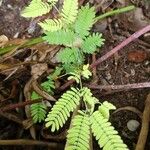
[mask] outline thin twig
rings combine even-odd
[[[144,82],[142,83],[136,83],[132,84],[120,85],[87,85],[89,88],[94,89],[103,90],[101,89],[106,90],[111,90],[109,89],[116,90],[124,90],[135,89],[142,88],[146,88],[150,87],[150,82]]]
[[[5,112],[5,113],[0,111],[0,116],[1,116],[15,122],[21,125],[23,125],[23,120],[16,116],[16,115],[9,113]]]
[[[122,42],[110,51],[98,59],[97,60],[97,61],[91,64],[90,67],[92,69],[101,63],[106,60],[117,52],[130,43],[144,34],[149,31],[150,31],[150,25],[149,25],[145,27],[136,32]],[[69,81],[60,87],[59,90],[62,91],[66,89],[66,88],[72,84],[73,84],[74,80],[71,80]]]
[[[18,108],[23,107],[27,105],[29,105],[40,102],[44,99],[36,99],[38,100],[30,101],[32,100],[27,100],[27,101],[14,104],[11,104],[6,106],[2,108],[0,108],[1,113],[2,112],[12,110]]]
[[[98,82],[97,69],[95,66],[92,71],[93,77],[91,83],[97,84],[96,83]],[[92,54],[92,62],[95,62],[96,60],[96,54],[94,54],[96,53]]]
[[[150,31],[150,25],[147,26],[136,32],[122,42],[110,51],[103,56],[98,59],[97,60],[97,61],[91,64],[90,67],[91,68],[93,68],[101,63],[113,55],[127,45],[133,41],[138,38],[142,35],[149,31]]]
[[[37,80],[32,80],[32,83],[31,83],[34,91],[36,92],[41,96],[50,101],[56,101],[56,99],[52,96],[50,95],[39,87]]]
[[[124,13],[132,10],[135,9],[135,6],[131,5],[132,6],[129,6],[121,8],[107,12],[95,18],[95,22],[96,22],[105,18],[108,17],[122,13]]]
[[[26,145],[38,145],[51,147],[53,149],[54,148],[58,148],[62,149],[63,145],[61,144],[56,143],[52,142],[47,142],[35,140],[21,139],[17,139],[15,140],[0,140],[0,145],[19,145],[17,146],[21,145],[19,146]]]
[[[75,80],[69,80],[69,81],[65,83],[65,84],[58,88],[59,91],[63,91],[64,90],[75,82]]]
[[[147,137],[149,130],[150,113],[150,95],[149,93],[145,102],[145,108],[143,113],[142,124],[141,130],[140,133],[136,147],[136,150],[145,150],[145,146],[147,138]]]

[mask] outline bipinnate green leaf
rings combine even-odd
[[[46,36],[45,36],[42,38],[50,44],[62,45],[67,46],[71,46],[73,43],[75,39],[75,37],[76,37],[74,32],[70,30],[65,30],[64,29],[60,30],[51,32],[46,32]]]
[[[126,145],[127,144],[124,144],[122,140],[118,134],[118,133],[111,124],[108,120],[108,118],[106,118],[99,112],[101,111],[95,111],[91,116],[90,120],[91,122],[91,126],[92,132],[98,142],[98,143],[101,149],[102,147],[103,149],[104,150],[129,150]]]
[[[78,12],[78,0],[64,0],[64,1],[61,14],[59,15],[63,18],[61,18],[64,24],[70,24],[74,22],[77,16]]]
[[[43,122],[46,116],[47,110],[46,112],[47,108],[46,105],[44,103],[40,102],[38,103],[33,104],[30,106],[31,114],[32,118],[34,123],[38,123],[39,121],[39,124],[42,120]],[[40,96],[35,92],[33,90],[31,97],[31,99],[37,101],[35,100],[41,98],[41,96]]]
[[[58,52],[57,56],[57,60],[60,62],[68,64],[73,63],[77,64],[79,58],[80,60],[80,57],[82,61],[82,54],[81,56],[80,52],[78,48],[64,48],[64,49]]]
[[[59,30],[63,27],[63,23],[61,19],[46,19],[42,22],[38,23],[41,27],[43,30],[47,31],[51,31],[51,32]]]
[[[75,32],[81,37],[83,38],[88,35],[89,35],[89,32],[92,27],[93,23],[94,25],[95,12],[94,7],[89,7],[89,5],[85,5],[87,6],[82,6],[80,10],[79,11],[77,18],[74,25]]]
[[[28,6],[21,12],[21,16],[26,17],[26,18],[29,17],[34,17],[43,16],[41,15],[48,13],[51,9],[53,7],[46,2],[41,1],[43,0],[32,0]]]
[[[82,116],[83,112],[82,114],[78,114],[72,121],[72,127],[69,129],[67,137],[67,142],[68,144],[66,148],[64,149],[67,150],[89,150],[89,146],[90,132],[90,123],[89,116],[85,114],[83,115]]]
[[[47,116],[46,120],[45,118],[46,123],[46,127],[51,127],[51,131],[53,132],[59,130],[61,126],[62,128],[63,126],[66,122],[69,117],[70,117],[70,113],[74,111],[73,110],[77,107],[78,104],[79,106],[80,98],[80,91],[78,89],[72,88],[70,89],[72,90],[69,90],[61,96],[61,97],[55,104]]]
[[[82,49],[84,53],[93,54],[97,49],[97,48],[101,47],[104,43],[105,40],[102,38],[102,34],[97,33],[93,33],[93,34],[87,37],[83,43],[81,47],[81,49]]]
[[[109,119],[110,115],[109,111],[111,110],[115,110],[116,108],[114,105],[106,101],[105,100],[101,106],[99,106],[99,110],[102,115],[106,118]]]

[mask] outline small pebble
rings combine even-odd
[[[137,120],[129,120],[127,123],[127,128],[131,131],[133,132],[136,131],[140,124]]]

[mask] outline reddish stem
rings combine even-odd
[[[0,112],[1,110],[2,112],[10,110],[15,109],[19,107],[20,108],[21,107],[25,107],[23,106],[29,105],[43,101],[41,100],[43,99],[39,99],[35,100],[27,100],[27,101],[14,104],[11,104],[6,106],[2,108],[0,108]]]
[[[127,45],[142,35],[149,31],[150,31],[150,25],[147,26],[136,32],[122,42],[110,51],[103,56],[98,59],[97,60],[97,61],[91,64],[90,67],[91,68],[93,68],[101,63],[113,55]]]
[[[91,70],[92,69],[107,59],[113,55],[127,45],[142,35],[149,31],[150,31],[150,25],[149,25],[145,27],[136,32],[122,42],[110,51],[98,59],[96,60],[98,61],[96,61],[90,65]],[[62,91],[64,90],[74,82],[74,80],[71,80],[69,81],[60,87],[59,90]]]
[[[150,87],[150,82],[144,82],[142,83],[136,83],[132,84],[120,85],[88,85],[89,88],[93,89],[97,89],[102,90],[102,89],[106,90],[110,89],[115,90],[121,90],[119,89],[123,90],[134,89],[142,88],[146,88]]]

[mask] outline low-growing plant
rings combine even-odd
[[[47,105],[43,102],[39,102],[41,103],[36,103],[31,105],[30,110],[31,108],[31,115],[33,119],[33,122],[36,123],[43,121],[44,121],[47,113]],[[40,85],[42,89],[46,91],[48,93],[52,95],[55,93],[53,92],[55,88],[55,79],[57,79],[58,75],[60,75],[62,68],[56,67],[55,71],[53,73],[48,76],[47,75],[47,80],[41,83],[41,85]],[[40,99],[42,98],[39,94],[34,91],[33,91],[31,95],[31,99],[34,100]]]
[[[109,121],[110,116],[109,111],[116,109],[114,105],[106,101],[101,104],[98,99],[94,97],[90,89],[82,86],[82,79],[88,79],[92,74],[89,69],[89,65],[84,65],[85,56],[88,54],[92,54],[96,52],[103,45],[105,40],[102,38],[102,34],[97,32],[91,34],[90,31],[93,25],[97,20],[95,13],[95,8],[88,5],[82,6],[78,8],[78,0],[64,0],[63,5],[60,11],[56,6],[57,0],[49,0],[45,1],[39,0],[32,0],[29,5],[22,12],[22,16],[27,17],[37,17],[47,13],[53,8],[57,10],[58,14],[58,17],[53,19],[46,19],[43,21],[38,23],[44,31],[45,35],[43,37],[44,40],[50,44],[61,45],[63,46],[57,54],[56,56],[58,61],[61,62],[61,70],[57,71],[53,74],[49,75],[48,80],[42,83],[41,87],[52,95],[55,88],[54,84],[55,80],[53,75],[58,72],[55,77],[60,75],[61,71],[69,76],[68,80],[74,79],[76,81],[77,85],[73,87],[69,90],[64,93],[53,106],[51,110],[45,118],[46,112],[46,108],[43,103],[31,104],[31,114],[35,123],[40,122],[45,119],[46,126],[46,127],[51,129],[51,133],[57,131],[64,126],[66,122],[70,117],[72,112],[71,124],[67,136],[67,143],[65,147],[66,150],[86,150],[90,149],[91,134],[93,134],[98,142],[99,146],[105,150],[126,150],[128,149],[121,139],[117,132],[114,128]],[[38,99],[39,95],[33,91],[31,99]],[[98,109],[95,108],[95,105],[99,105]]]

